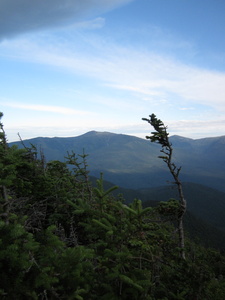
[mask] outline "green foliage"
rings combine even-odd
[[[151,136],[146,136],[146,138],[151,140],[151,142],[155,142],[160,144],[164,147],[170,147],[170,144],[168,139],[169,133],[167,132],[167,128],[164,124],[160,119],[157,119],[155,114],[151,114],[149,119],[145,118],[142,118],[142,120],[146,121],[151,125],[154,127],[155,131],[150,133],[153,135]],[[166,160],[169,158],[165,157]],[[163,159],[165,158],[163,157],[162,157]]]
[[[60,299],[95,300],[141,299],[145,300],[200,299],[224,299],[225,258],[219,252],[201,247],[186,239],[186,260],[181,260],[177,254],[181,251],[177,245],[178,235],[170,218],[179,213],[179,204],[174,198],[165,203],[161,202],[158,207],[143,208],[140,199],[135,199],[127,206],[120,197],[114,198],[111,193],[116,187],[104,189],[102,173],[98,179],[96,188],[92,188],[88,176],[86,155],[68,154],[68,164],[53,160],[45,165],[43,157],[37,160],[37,150],[33,147],[22,149],[7,146],[3,125],[1,125],[0,147],[0,257],[0,299]]]
[[[161,201],[158,206],[158,210],[160,214],[166,216],[170,216],[175,217],[173,216],[178,216],[179,212],[179,202],[175,199],[170,199],[167,201]]]

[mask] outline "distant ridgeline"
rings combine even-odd
[[[40,137],[23,141],[28,147],[31,143],[37,146],[38,150],[42,149],[47,161],[52,160],[56,160],[65,161],[65,157],[67,153],[73,151],[77,154],[81,154],[84,152],[88,155],[87,159],[91,176],[99,177],[100,172],[104,172],[104,178],[122,187],[135,189],[146,188],[150,188],[165,185],[167,181],[171,180],[170,175],[163,162],[157,158],[160,153],[160,146],[143,139],[128,135],[92,131],[76,137],[64,138],[46,138]],[[225,136],[199,139],[195,140],[178,136],[171,136],[170,140],[174,149],[174,160],[178,166],[182,166],[181,179],[184,182],[192,182],[208,186],[225,192]],[[22,147],[21,142],[15,142],[10,144],[17,144]]]

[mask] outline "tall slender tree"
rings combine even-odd
[[[152,136],[146,136],[146,138],[153,142],[160,144],[162,148],[160,151],[163,154],[159,156],[166,164],[174,180],[174,184],[176,184],[178,189],[179,197],[179,209],[177,217],[178,223],[179,245],[180,249],[180,254],[183,259],[185,259],[185,252],[184,245],[185,247],[184,236],[184,232],[183,219],[186,209],[186,201],[184,197],[183,191],[182,184],[179,177],[181,167],[177,167],[172,160],[173,150],[172,145],[169,140],[169,133],[167,132],[167,128],[161,120],[157,118],[155,114],[150,114],[149,118],[142,118],[142,120],[146,121],[156,130],[153,132],[151,132]]]

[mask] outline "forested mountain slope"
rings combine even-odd
[[[183,188],[185,196],[187,203],[187,207],[190,212],[197,217],[214,226],[225,231],[225,193],[202,185],[191,183],[187,183],[183,183]],[[139,190],[142,200],[146,203],[152,203],[152,201],[166,201],[171,198],[178,198],[177,190],[175,186],[167,185],[169,186],[164,186],[155,188]]]
[[[87,161],[92,175],[98,177],[100,172],[104,172],[104,178],[120,186],[133,189],[155,187],[164,185],[166,181],[171,180],[170,175],[163,162],[157,158],[160,153],[160,146],[157,145],[147,140],[128,135],[92,131],[77,137],[61,138],[57,137],[53,138],[45,138],[41,137],[23,141],[25,145],[35,144],[38,150],[42,149],[47,160],[59,160],[64,161],[68,151],[73,151],[78,154],[85,152],[88,156]],[[195,140],[178,136],[171,136],[170,140],[174,149],[174,160],[177,166],[182,165],[181,180],[185,182],[190,182],[199,183],[225,192],[225,136],[210,138],[199,139]],[[15,142],[21,147],[21,142]]]

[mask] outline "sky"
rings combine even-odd
[[[2,120],[9,142],[19,140],[18,132],[23,140],[35,137],[70,137],[80,135],[92,130],[127,134],[144,138],[151,133],[152,129],[148,123],[141,120],[153,113],[167,125],[170,135],[179,135],[194,139],[225,135],[225,0],[60,0],[0,0],[0,110],[4,115]]]

